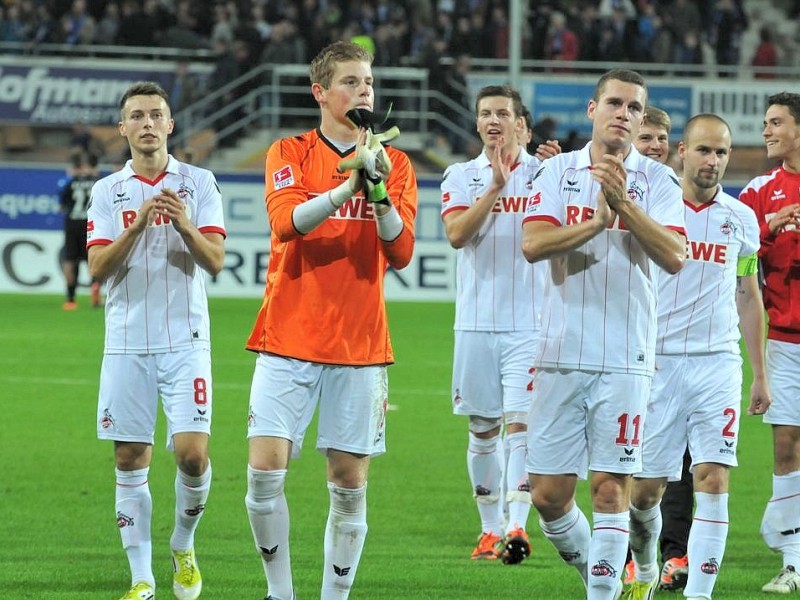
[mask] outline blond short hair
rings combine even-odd
[[[671,120],[667,112],[649,104],[645,109],[645,116],[642,125],[647,125],[665,130],[669,134],[671,130]]]

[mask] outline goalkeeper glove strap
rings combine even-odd
[[[390,207],[391,203],[388,198],[388,194],[383,181],[380,177],[373,178],[366,174],[366,172],[362,170],[362,177],[364,177],[364,192],[368,201],[385,205]]]

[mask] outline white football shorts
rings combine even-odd
[[[319,402],[317,449],[324,454],[330,449],[365,455],[378,455],[385,452],[385,422],[388,403],[388,377],[386,366],[350,366],[320,364],[261,352],[257,359],[251,388],[248,418],[248,437],[278,437],[292,441],[292,458],[299,456],[305,434]]]
[[[645,375],[537,368],[534,376],[532,404],[528,419],[528,446],[526,468],[529,473],[545,475],[574,474],[583,479],[587,478],[587,470],[609,473],[632,474],[641,471],[641,441],[651,378]]]
[[[766,356],[768,379],[772,400],[771,404],[764,416],[763,421],[770,424],[800,426],[800,344],[791,343],[768,339],[766,345]]]
[[[100,439],[153,444],[156,421],[158,400],[160,395],[167,422],[167,447],[172,450],[172,436],[177,433],[196,432],[209,434],[212,412],[212,380],[210,351],[206,349],[188,349],[179,351],[145,355],[121,354],[104,354],[101,370],[97,420],[97,434]]]
[[[536,333],[532,331],[500,332],[457,331],[455,335],[452,386],[453,414],[476,416],[487,418],[497,418],[511,412],[527,413],[530,409],[533,368],[533,357],[537,343]]]
[[[642,478],[668,478],[671,482],[681,479],[684,451],[688,442],[693,466],[702,463],[716,463],[733,467],[737,466],[736,451],[742,401],[742,360],[739,355],[726,352],[698,355],[656,355],[656,369],[653,381],[644,432]]]

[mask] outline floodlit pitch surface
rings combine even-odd
[[[106,599],[119,597],[129,586],[129,575],[115,523],[112,445],[95,438],[96,397],[103,339],[103,310],[92,310],[84,294],[77,312],[62,312],[60,298],[53,296],[0,295],[0,391],[0,592],[10,599]],[[466,419],[451,415],[450,398],[453,308],[452,304],[396,303],[388,305],[397,364],[391,367],[386,456],[374,460],[368,484],[369,533],[351,599],[433,599],[474,600],[504,596],[546,599],[581,599],[584,590],[575,571],[564,565],[539,531],[535,510],[528,521],[534,554],[519,566],[468,560],[480,527],[466,472]],[[254,356],[243,348],[260,303],[259,299],[211,299],[214,393],[211,451],[214,474],[210,498],[196,537],[196,550],[204,581],[203,599],[261,599],[264,595],[263,571],[253,543],[245,510],[246,418]],[[751,599],[760,595],[760,587],[781,569],[781,560],[764,546],[759,534],[760,519],[771,489],[771,436],[760,416],[742,419],[738,468],[732,473],[729,542],[714,596],[729,599]],[[316,425],[312,425],[302,457],[291,465],[286,486],[292,522],[291,541],[294,578],[298,599],[319,598],[323,534],[328,507],[324,458],[312,448]],[[149,480],[153,497],[153,562],[160,597],[172,597],[168,541],[172,526],[174,463],[164,447],[164,422],[160,416]],[[586,484],[581,483],[579,503],[588,511]]]

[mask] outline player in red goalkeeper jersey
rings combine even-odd
[[[284,487],[290,457],[298,455],[307,428],[319,404],[317,449],[327,457],[327,484],[330,494],[330,510],[324,538],[324,569],[321,599],[347,598],[354,580],[367,530],[366,487],[370,457],[385,451],[384,427],[388,395],[387,366],[393,362],[383,291],[383,277],[388,267],[403,269],[412,258],[417,197],[416,177],[407,155],[389,146],[376,152],[378,168],[368,179],[361,168],[340,175],[337,167],[343,159],[376,150],[367,140],[367,131],[353,122],[349,110],[373,111],[374,98],[370,53],[351,42],[337,42],[323,49],[311,63],[311,91],[321,110],[320,127],[297,136],[279,140],[270,147],[266,161],[266,201],[271,227],[271,252],[264,300],[246,347],[258,353],[251,389],[248,424],[249,447],[247,509],[255,541],[265,569],[269,598],[287,600],[294,598],[289,546],[289,517]]]
[[[762,520],[761,533],[768,546],[783,555],[783,569],[761,589],[766,592],[787,594],[800,590],[800,461],[800,378],[800,246],[800,106],[800,93],[781,93],[768,97],[763,133],[768,158],[782,161],[781,165],[767,174],[756,177],[743,190],[739,198],[753,209],[759,221],[761,246],[759,254],[764,281],[763,299],[769,319],[767,338],[767,371],[773,402],[763,420],[772,425],[774,449],[773,491]]]

